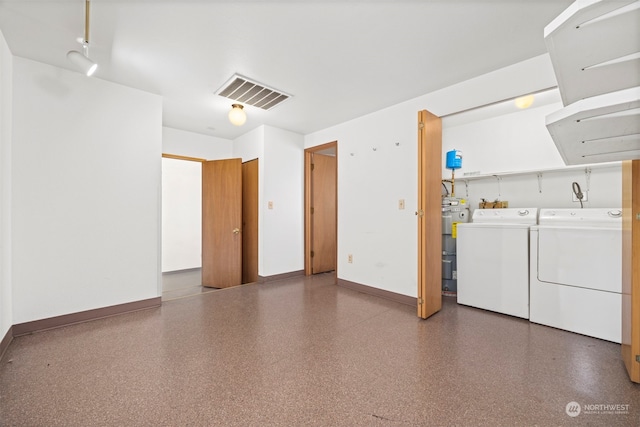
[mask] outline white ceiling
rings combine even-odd
[[[100,65],[94,77],[163,95],[163,124],[169,127],[232,139],[263,124],[307,134],[544,53],[543,28],[571,4],[572,0],[398,0],[341,1],[299,0],[263,1],[93,0],[91,4],[90,55]],[[13,54],[67,69],[73,69],[66,57],[67,50],[81,50],[78,40],[84,33],[84,0],[0,0],[0,28]],[[248,122],[242,128],[231,125],[226,117],[233,101],[213,94],[234,72],[294,96],[268,112],[247,105]]]

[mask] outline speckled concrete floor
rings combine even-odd
[[[493,426],[640,425],[640,387],[628,381],[620,356],[619,345],[545,327],[514,318],[458,305],[447,297],[442,311],[427,321],[416,318],[414,308],[334,286],[331,274],[246,286],[167,301],[161,307],[16,338],[0,363],[0,425],[5,426],[368,426]],[[595,413],[595,405],[628,405],[626,414]],[[574,401],[581,405],[582,413],[573,419],[564,412],[568,403]]]

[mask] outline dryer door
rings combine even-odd
[[[621,289],[621,229],[597,228],[560,227],[540,227],[539,229],[538,260],[538,280],[545,282],[620,293]]]

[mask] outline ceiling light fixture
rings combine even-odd
[[[67,52],[67,58],[81,71],[88,76],[90,76],[97,70],[97,64],[88,57],[89,45],[89,30],[90,24],[89,20],[90,10],[90,0],[85,0],[85,30],[84,37],[82,41],[83,53],[74,50]]]
[[[232,104],[232,108],[228,115],[230,121],[233,125],[238,126],[242,126],[246,121],[247,117],[242,105],[240,104]]]
[[[529,107],[533,104],[534,100],[534,95],[528,95],[516,98],[515,98],[514,102],[516,107],[520,109],[525,109]]]
[[[67,53],[67,59],[75,65],[78,70],[82,72],[88,76],[91,76],[95,71],[98,65],[81,53],[74,50]]]

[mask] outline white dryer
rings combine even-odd
[[[530,321],[618,343],[621,343],[621,302],[622,272],[621,261],[622,247],[621,238],[622,214],[620,209],[589,208],[585,209],[544,209],[540,211],[539,224],[531,228]]]
[[[528,319],[529,315],[529,232],[530,226],[535,225],[537,220],[537,208],[511,208],[507,209],[475,209],[471,223],[457,225],[457,272],[457,303]]]

